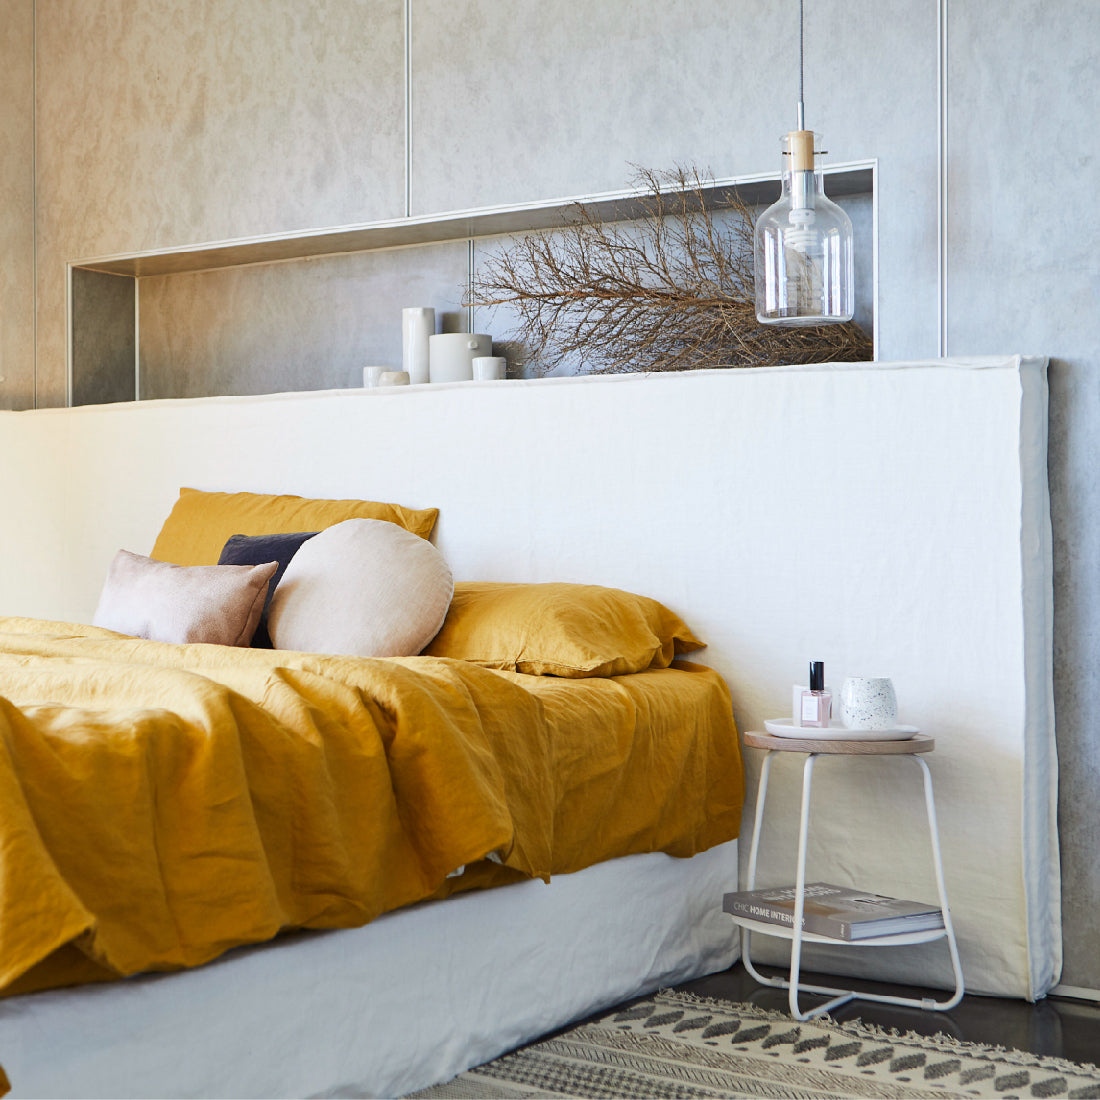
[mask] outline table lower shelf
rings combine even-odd
[[[947,933],[945,927],[923,931],[865,938],[851,941],[803,931],[802,940],[804,944],[823,944],[835,946],[850,947],[876,946],[885,947],[927,943],[946,937]],[[793,941],[794,934],[793,929],[770,923],[757,921],[729,913],[733,922],[751,932]]]

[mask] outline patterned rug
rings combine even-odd
[[[941,1035],[931,1037],[885,1030],[858,1022],[837,1023],[826,1018],[797,1023],[789,1016],[748,1005],[665,991],[645,1001],[504,1056],[442,1084],[411,1094],[416,1098],[586,1097],[591,1098],[694,1097],[812,1098],[1045,1097],[1100,1098],[1100,1068],[960,1041]]]

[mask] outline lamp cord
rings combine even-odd
[[[799,0],[799,93],[797,111],[797,130],[801,131],[805,129],[804,118],[804,50],[803,46],[804,40],[803,25],[804,21],[803,0]]]

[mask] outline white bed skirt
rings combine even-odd
[[[0,1059],[12,1083],[12,1097],[229,1097],[340,1096],[395,1097],[454,1075],[554,1028],[646,991],[726,968],[738,958],[735,928],[721,909],[721,894],[737,881],[736,840],[684,861],[657,853],[627,857],[574,874],[459,895],[387,915],[360,929],[285,937],[268,945],[236,951],[199,969],[0,1000]]]

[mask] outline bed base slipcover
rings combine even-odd
[[[640,993],[725,968],[737,958],[736,938],[720,906],[721,894],[736,877],[736,840],[683,860],[657,853],[624,857],[572,874],[459,895],[384,915],[363,928],[294,935],[257,947],[238,949],[205,966],[171,975],[145,975],[115,983],[53,990],[0,1000],[0,1051],[16,1097],[351,1096],[392,1098],[450,1076],[572,1020]]]

